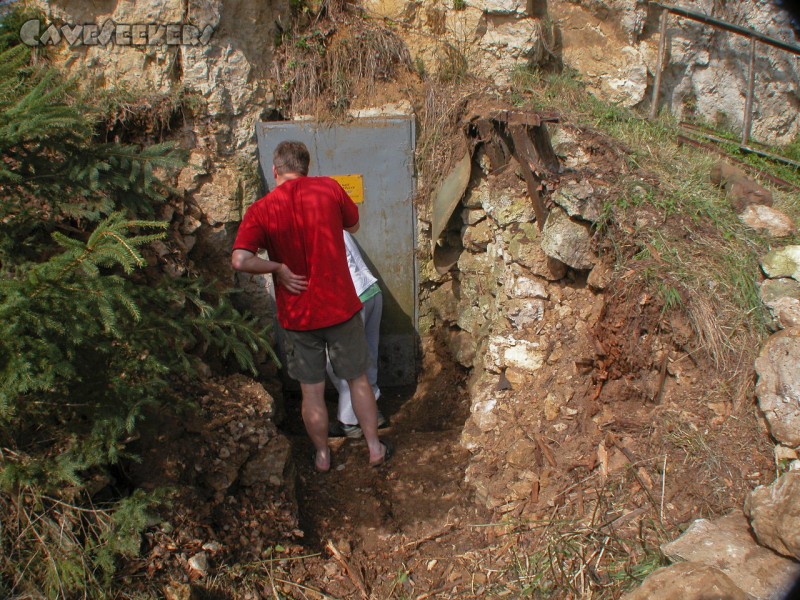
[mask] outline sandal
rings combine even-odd
[[[379,461],[369,463],[371,467],[378,467],[383,465],[387,463],[392,457],[394,452],[394,448],[392,444],[387,440],[381,440],[381,444],[385,449],[383,456]]]

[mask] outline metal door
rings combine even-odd
[[[311,156],[310,175],[345,176],[343,185],[359,203],[360,229],[355,235],[365,260],[379,280],[384,297],[384,304],[380,338],[379,383],[384,386],[412,384],[416,378],[417,322],[417,270],[415,257],[416,235],[413,196],[415,188],[413,156],[415,143],[415,132],[413,116],[361,118],[345,124],[330,125],[313,121],[261,122],[256,127],[261,170],[269,189],[275,186],[271,168],[273,150],[283,140],[299,140],[306,144]]]

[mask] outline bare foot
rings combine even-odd
[[[371,459],[369,463],[371,467],[377,467],[387,463],[393,455],[394,449],[392,444],[387,440],[382,440],[380,444],[382,448],[383,452],[377,459],[373,460]]]
[[[319,472],[324,473],[330,471],[331,465],[331,452],[329,447],[327,447],[323,450],[314,450],[312,453],[312,457],[315,469]]]

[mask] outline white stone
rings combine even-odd
[[[521,275],[517,275],[510,273],[508,279],[510,283],[508,287],[508,295],[512,298],[534,298],[549,299],[549,294],[544,283],[538,279]]]
[[[540,344],[522,340],[518,340],[516,345],[506,348],[503,357],[504,366],[515,367],[528,372],[534,372],[540,369],[544,363],[545,357],[545,353]]]
[[[498,401],[495,397],[491,397],[484,400],[478,401],[473,403],[471,408],[472,418],[478,427],[482,432],[486,432],[494,428],[498,422],[497,414],[493,413]]]
[[[778,441],[792,447],[800,446],[800,368],[800,327],[779,331],[768,338],[755,362],[755,368],[758,375],[756,390],[759,406],[768,422],[771,434]]]
[[[190,558],[188,562],[190,568],[200,574],[203,575],[207,574],[209,567],[208,556],[206,552],[199,552]]]
[[[790,217],[784,213],[769,206],[757,204],[752,204],[747,206],[743,212],[739,215],[740,220],[747,226],[759,231],[766,231],[771,237],[785,237],[796,232],[796,226]]]

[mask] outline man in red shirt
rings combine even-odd
[[[338,183],[329,177],[308,177],[310,155],[303,142],[285,141],[278,145],[273,154],[273,173],[277,187],[247,209],[239,229],[232,254],[232,265],[235,270],[253,274],[272,274],[280,324],[285,330],[287,365],[289,375],[300,382],[302,397],[302,416],[309,436],[315,448],[314,463],[317,470],[323,472],[330,470],[331,456],[328,440],[328,413],[324,398],[327,351],[336,374],[349,382],[353,405],[369,449],[370,466],[382,465],[391,457],[392,447],[377,437],[377,403],[366,373],[369,362],[369,352],[359,312],[362,306],[354,288],[348,267],[342,231],[356,232],[359,227],[358,208]],[[258,249],[267,249],[269,260],[257,257]]]

